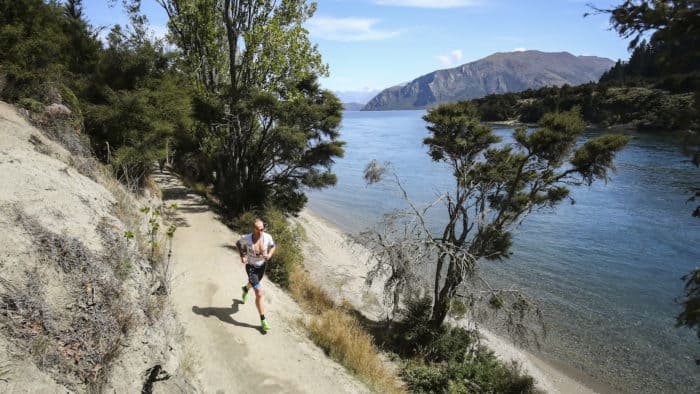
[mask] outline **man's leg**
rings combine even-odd
[[[241,299],[243,303],[246,303],[248,298],[248,290],[249,290],[251,286],[250,282],[249,282],[245,284],[247,285],[242,286],[242,295]]]
[[[263,295],[262,288],[260,283],[264,275],[265,271],[265,267],[264,263],[261,267],[257,267],[255,274],[256,283],[253,283],[253,287],[255,291],[256,297],[256,306],[259,312],[261,323],[262,329],[267,332],[270,328],[270,327],[265,318],[264,312]]]
[[[255,303],[260,315],[264,316],[263,294],[261,287],[258,287],[255,291],[256,299]]]
[[[255,284],[258,283],[257,274],[254,266],[246,265],[245,268],[249,280],[242,288],[242,296],[241,298],[243,303],[246,303],[248,298],[248,292],[251,287],[254,287]]]

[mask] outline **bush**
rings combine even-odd
[[[407,301],[406,308],[401,311],[401,319],[395,323],[389,333],[390,337],[389,339],[390,347],[397,353],[404,357],[413,357],[419,354],[424,354],[429,347],[434,338],[441,334],[432,330],[429,323],[432,304],[432,299],[429,297],[418,297]]]
[[[517,363],[505,364],[497,359],[491,351],[481,347],[474,351],[469,359],[459,362],[454,360],[444,363],[433,363],[414,359],[405,363],[402,369],[402,376],[412,392],[449,393],[537,393],[533,378],[522,374]]]
[[[441,392],[447,388],[450,380],[448,375],[446,369],[439,366],[431,366],[419,361],[409,361],[404,366],[402,372],[403,377],[411,391],[417,393],[424,393]]]
[[[31,112],[35,113],[39,113],[43,112],[44,108],[44,105],[40,102],[32,98],[30,98],[26,97],[19,100],[18,105],[23,108],[26,109]]]
[[[477,334],[473,331],[469,331],[459,327],[445,327],[447,328],[431,342],[425,357],[432,362],[442,362],[446,361],[455,362],[464,362],[469,354],[474,350],[475,346],[478,342]]]
[[[408,301],[402,319],[393,325],[389,342],[391,349],[408,359],[403,365],[401,374],[411,391],[419,393],[427,392],[434,393],[525,393],[535,392],[534,379],[521,373],[517,364],[506,364],[497,359],[493,352],[479,345],[477,333],[463,328],[444,325],[437,330],[431,329],[429,323],[432,300],[428,297],[421,297]]]

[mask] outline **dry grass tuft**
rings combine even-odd
[[[352,316],[340,309],[328,309],[319,316],[313,317],[308,326],[312,339],[335,359],[340,362],[356,374],[372,388],[378,392],[398,393],[403,391],[395,378],[386,369],[370,336]]]
[[[322,288],[312,281],[307,272],[299,267],[295,267],[290,274],[290,288],[293,298],[305,308],[313,313],[320,313],[334,308],[334,302]]]
[[[307,310],[315,315],[306,326],[310,333],[312,340],[322,348],[331,356],[354,373],[363,381],[378,392],[387,393],[402,393],[404,390],[394,375],[390,373],[384,364],[377,348],[373,345],[372,338],[364,329],[356,319],[345,311],[350,306],[345,304],[338,308],[326,292],[309,277],[308,273],[299,267],[295,267],[290,274],[290,288],[293,298]]]
[[[101,165],[94,157],[90,144],[89,138],[85,135],[80,133],[82,126],[82,121],[80,117],[73,114],[68,113],[45,111],[43,110],[38,112],[34,111],[29,112],[28,120],[43,132],[47,137],[63,146],[67,151],[71,153],[68,164],[75,168],[79,173],[93,180],[98,181],[101,174]],[[52,151],[33,134],[29,141],[35,146],[36,151],[49,155]]]
[[[185,341],[183,348],[183,352],[180,359],[180,363],[178,368],[178,372],[189,381],[192,382],[196,381],[198,375],[201,368],[200,365],[201,365],[198,354],[196,348],[192,345],[190,341]]]
[[[153,195],[159,199],[162,199],[162,191],[158,184],[157,183],[153,175],[148,175],[145,180],[144,183],[144,188],[152,193],[152,195]]]

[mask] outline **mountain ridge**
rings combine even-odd
[[[452,68],[437,70],[419,77],[405,84],[393,86],[383,90],[366,104],[363,110],[421,109],[431,107],[444,102],[456,101],[483,97],[489,94],[515,92],[549,86],[575,85],[598,80],[602,74],[615,64],[611,59],[594,56],[576,56],[566,52],[546,52],[532,50],[513,52],[497,52],[484,58]]]

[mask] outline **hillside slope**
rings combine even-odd
[[[418,109],[430,107],[442,103],[477,98],[496,93],[515,92],[549,86],[576,85],[596,80],[615,63],[612,60],[593,56],[575,56],[567,52],[551,53],[536,51],[496,53],[485,58],[450,69],[438,70],[415,79],[405,85],[391,87],[381,92],[366,104],[364,110]]]
[[[221,223],[200,197],[187,191],[171,173],[154,176],[162,187],[164,202],[152,194],[136,199],[106,173],[81,145],[79,135],[65,127],[45,133],[31,126],[13,107],[0,101],[0,306],[0,392],[141,392],[180,393],[205,392],[247,393],[251,392],[362,393],[370,391],[308,339],[299,322],[305,315],[283,290],[265,280],[266,313],[273,329],[265,335],[261,333],[253,295],[246,305],[240,303],[240,286],[248,279],[232,247],[238,236]],[[148,231],[154,208],[163,212],[160,228],[176,224],[171,260],[144,258],[150,254]],[[174,211],[166,207],[173,202],[180,206]],[[134,233],[133,240],[123,237],[126,231]],[[152,207],[149,212],[139,211],[140,207]],[[161,246],[169,243],[157,237]]]
[[[149,371],[156,371],[155,377],[167,375],[168,379],[158,383],[159,388],[174,393],[197,391],[184,370],[182,360],[186,358],[180,328],[160,288],[162,281],[157,268],[143,257],[143,252],[135,245],[144,239],[140,236],[144,219],[138,211],[139,205],[159,204],[157,197],[136,200],[113,179],[104,174],[70,124],[65,114],[51,115],[48,111],[42,115],[53,128],[51,136],[71,148],[70,152],[30,124],[10,105],[0,102],[0,258],[0,392],[74,392],[97,391],[137,392],[155,383]],[[128,230],[138,235],[129,243],[122,235]]]

